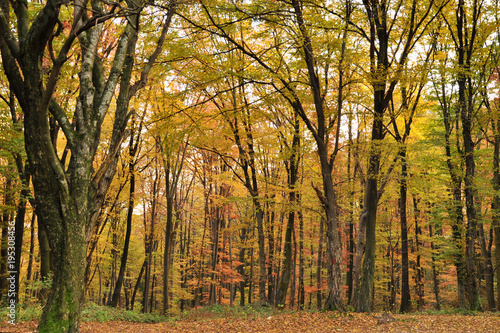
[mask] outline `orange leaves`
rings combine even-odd
[[[230,307],[223,308],[218,311],[211,311],[204,309],[194,310],[177,318],[166,319],[166,322],[151,324],[120,321],[121,322],[82,322],[80,332],[86,333],[143,332],[141,333],[164,332],[278,332],[282,333],[293,332],[413,332],[496,332],[500,326],[500,316],[486,313],[476,316],[412,314],[389,314],[395,321],[379,321],[381,314],[368,314],[329,312],[322,313],[300,312],[285,312],[277,310],[270,310],[263,313],[247,309],[243,312],[237,311]],[[37,326],[37,322],[23,322],[11,325],[4,321],[0,323],[0,332],[32,332]]]
[[[390,315],[396,319],[391,323],[377,324],[378,315],[350,313],[342,314],[334,312],[328,313],[311,313],[307,312],[295,313],[287,313],[277,312],[271,315],[249,316],[238,318],[228,313],[220,315],[207,312],[202,316],[189,316],[185,319],[173,320],[164,323],[152,324],[121,322],[111,322],[103,323],[85,322],[81,324],[81,332],[87,333],[128,332],[197,332],[278,332],[283,333],[294,332],[496,332],[500,326],[500,317],[487,315],[475,316],[440,315]],[[18,331],[8,329],[4,332],[29,332],[28,325],[21,324]],[[3,331],[5,325],[1,325]]]

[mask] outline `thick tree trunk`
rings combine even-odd
[[[356,276],[361,275],[359,286],[355,285],[354,292],[353,303],[357,312],[371,312],[371,302],[373,290],[373,282],[375,266],[376,234],[376,219],[378,202],[377,181],[380,159],[380,152],[373,146],[372,151],[370,156],[368,172],[368,178],[365,185],[364,209],[361,215],[358,232],[362,235],[358,236],[358,240],[355,262],[356,267],[356,260],[359,264],[362,253],[362,248],[363,244],[359,242],[359,238],[363,237],[362,230],[365,229],[365,250],[364,258],[361,270],[361,274],[359,273],[359,268],[354,270],[355,283],[357,279]],[[372,140],[380,137],[382,129],[382,120],[375,118],[373,127]]]
[[[465,168],[464,187],[466,206],[467,225],[466,232],[466,248],[467,294],[468,307],[472,310],[476,310],[480,309],[479,296],[479,288],[477,272],[476,256],[477,219],[475,190],[474,186],[475,168],[475,159],[474,154],[475,146],[472,137],[472,119],[474,111],[474,88],[469,70],[471,69],[471,58],[474,47],[474,39],[467,38],[469,28],[467,20],[467,8],[464,0],[459,0],[456,10],[457,39],[456,48],[460,70],[458,73],[458,104],[462,126],[463,152],[463,157],[465,161]],[[474,15],[479,15],[481,9],[476,2],[473,6]],[[474,31],[477,24],[477,20],[472,20],[472,30]]]
[[[47,282],[52,272],[53,265],[52,264],[51,254],[51,250],[47,235],[43,226],[39,213],[37,213],[38,228],[37,229],[40,263],[40,281]],[[39,292],[38,296],[41,301],[45,301],[47,294],[47,290],[43,289]]]
[[[86,243],[85,236],[79,227],[80,216],[75,214],[75,221],[65,221],[68,229],[65,233],[52,240],[52,259],[54,263],[54,271],[52,287],[40,321],[39,328],[40,333],[45,332],[49,333],[58,332],[79,332],[80,313],[83,302],[85,285],[84,281],[86,266]]]
[[[480,308],[479,297],[479,290],[476,261],[476,252],[477,216],[475,204],[474,185],[475,168],[474,153],[474,145],[471,134],[471,115],[472,110],[468,111],[462,110],[462,123],[463,127],[462,132],[464,140],[464,148],[466,171],[464,180],[465,188],[466,211],[467,217],[466,248],[467,287],[468,303],[470,310],[477,310]]]
[[[389,34],[387,30],[387,13],[379,4],[365,3],[365,7],[370,24],[370,47],[371,71],[374,80],[372,84],[374,90],[373,101],[374,119],[373,119],[369,157],[363,209],[360,219],[358,231],[358,242],[354,267],[354,296],[351,302],[358,312],[371,312],[371,300],[373,296],[373,287],[375,263],[376,237],[376,224],[378,200],[378,179],[381,153],[378,145],[380,140],[384,138],[383,127],[383,118],[387,103],[386,94],[391,94],[391,91],[386,92],[388,61],[388,50]],[[364,257],[361,269],[360,263],[364,248]],[[365,244],[359,239],[365,237]],[[378,25],[375,30],[375,21]],[[375,51],[378,45],[378,52]]]
[[[325,310],[344,310],[342,294],[343,289],[342,276],[342,251],[339,227],[339,222],[337,216],[336,195],[333,188],[333,183],[331,177],[331,173],[324,170],[322,171],[324,187],[324,191],[326,195],[326,199],[324,203],[325,211],[327,212],[326,217],[327,227],[326,234],[327,256],[328,281],[329,293],[325,302],[324,307]],[[328,167],[328,164],[323,164],[327,161],[323,161],[322,168]],[[321,158],[322,154],[321,153],[320,159],[325,160],[324,158]]]

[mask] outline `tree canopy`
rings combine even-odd
[[[0,87],[0,196],[2,200],[0,264],[2,302],[9,304],[36,303],[44,305],[39,332],[78,332],[82,305],[88,302],[166,315],[205,305],[256,303],[282,308],[370,311],[378,309],[406,312],[428,308],[463,307],[472,310],[497,309],[500,298],[500,214],[500,124],[498,114],[499,4],[479,0],[391,1],[366,0],[318,1],[114,1],[36,2],[0,0],[0,48],[2,63]],[[9,296],[8,272],[16,271],[15,297]]]

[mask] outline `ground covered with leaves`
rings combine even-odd
[[[200,309],[180,316],[171,317],[159,322],[136,322],[124,320],[115,320],[111,317],[103,318],[99,321],[89,321],[84,317],[80,332],[85,333],[97,333],[138,332],[142,333],[173,332],[193,332],[197,333],[216,332],[311,332],[500,332],[500,313],[485,313],[469,315],[453,314],[424,314],[418,313],[402,315],[398,314],[367,314],[328,312],[323,313],[315,312],[293,312],[279,311],[255,312],[249,311],[238,313],[231,311],[217,311]],[[36,332],[37,321],[22,321],[14,325],[9,325],[5,319],[0,325],[0,332]]]

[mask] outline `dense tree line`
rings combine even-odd
[[[9,227],[15,226],[16,303],[44,305],[40,332],[78,332],[81,306],[85,302],[166,314],[206,305],[259,303],[281,308],[370,311],[382,309],[405,312],[428,308],[461,307],[473,310],[496,310],[500,299],[500,207],[499,28],[497,4],[479,0],[391,1],[270,1],[56,2],[39,3],[1,0],[0,47],[2,57],[0,162],[2,229],[0,273],[6,276],[9,269]],[[8,302],[8,281],[1,278],[2,301]]]

